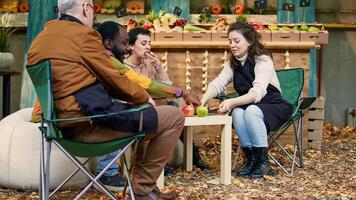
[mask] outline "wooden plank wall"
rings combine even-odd
[[[192,91],[201,97],[203,94],[202,90],[203,84],[202,85],[203,63],[205,50],[208,50],[209,54],[208,82],[211,82],[218,74],[221,70],[224,62],[222,58],[224,55],[225,50],[221,49],[190,49],[191,63],[191,69]],[[157,53],[161,59],[166,50],[168,53],[168,75],[175,86],[185,88],[185,83],[186,79],[185,75],[186,71],[186,49],[154,49],[153,51]],[[290,58],[290,68],[299,67],[305,69],[305,80],[303,94],[307,97],[309,90],[309,49],[303,50],[289,50]],[[196,127],[194,130],[194,139],[197,144],[201,144],[204,138],[213,136],[218,134],[221,128],[222,127],[210,127],[207,126],[203,127]],[[274,64],[276,69],[284,69],[285,65],[285,50],[272,50]],[[293,139],[291,128],[281,139],[282,143],[292,143]],[[307,141],[307,118],[305,116],[304,125],[305,141]],[[228,91],[233,91],[233,86],[229,84]],[[235,134],[234,129],[232,134]]]

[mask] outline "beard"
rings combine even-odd
[[[111,50],[111,51],[114,55],[116,59],[117,59],[121,62],[123,63],[125,56],[124,58],[124,53],[120,52],[120,50],[114,45],[112,49]]]

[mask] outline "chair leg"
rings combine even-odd
[[[134,144],[134,146],[131,159],[130,158],[130,162],[131,166],[128,166],[127,163],[126,157],[124,154],[124,167],[126,167],[125,171],[127,178],[127,183],[125,185],[122,193],[124,197],[126,194],[126,190],[128,185],[129,186],[130,192],[131,197],[134,197],[131,199],[135,199],[134,196],[134,191],[132,185],[130,181],[130,177],[133,167],[136,157],[136,153],[138,148],[138,146],[141,140],[136,140]]]
[[[64,180],[62,182],[59,186],[50,193],[49,198],[50,198],[59,190],[74,176],[81,170],[78,168],[75,170]],[[92,159],[90,158],[86,160],[82,165],[84,165],[84,166]]]
[[[301,133],[301,138],[300,153],[300,168],[303,168],[304,166],[303,158],[304,156],[304,134],[303,125],[303,121],[301,117],[300,122],[300,126],[299,126]]]
[[[287,170],[284,168],[286,167],[284,167],[279,163],[277,159],[273,157],[270,153],[268,153],[269,157],[279,166],[281,170],[285,172],[287,174],[289,174]]]
[[[46,133],[42,133],[41,137],[41,141],[40,158],[40,189],[39,191],[40,199],[45,200],[49,199],[48,198],[48,196],[46,190],[47,187],[45,186],[47,185],[46,180],[47,179],[46,177],[45,170],[46,172],[45,163],[45,151],[44,147],[45,143],[44,134]]]
[[[45,185],[46,197],[50,198],[49,197],[49,184],[50,184],[49,180],[50,176],[50,162],[51,150],[52,142],[50,141],[46,141],[47,145],[47,155],[45,161],[46,162],[45,169],[46,167],[45,174],[45,183],[46,183]]]
[[[127,178],[127,184],[129,188],[130,192],[130,195],[132,200],[135,200],[134,192],[132,184],[130,178],[132,168],[130,166],[130,170],[127,165],[127,161],[125,155],[123,155],[124,159],[124,167]],[[125,187],[123,191],[123,197],[125,196],[126,192],[126,184]]]
[[[298,130],[299,132],[298,126],[297,128],[294,121],[293,123],[294,134],[294,138],[295,142],[294,140],[293,152],[291,172],[291,175],[293,175],[294,169],[296,162],[296,154],[298,143]]]
[[[76,165],[83,173],[89,177],[92,182],[74,199],[80,199],[81,195],[82,197],[86,191],[90,188],[93,183],[93,182],[112,199],[116,199],[116,197],[99,182],[97,181],[98,177],[96,179],[93,174],[86,169],[77,158],[71,156],[58,142],[54,141],[53,141],[60,150]],[[123,149],[127,149],[127,145],[126,147]]]

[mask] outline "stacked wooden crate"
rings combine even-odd
[[[309,148],[314,149],[321,150],[322,138],[324,126],[325,103],[325,98],[323,97],[318,97],[315,102],[310,106],[308,116],[308,146]]]

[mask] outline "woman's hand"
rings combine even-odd
[[[218,108],[218,112],[223,113],[227,112],[228,110],[230,113],[231,109],[234,109],[232,108],[236,107],[236,99],[226,99],[228,100],[223,100],[225,101],[221,102]]]
[[[162,66],[160,61],[157,55],[154,53],[150,51],[145,53],[146,57],[147,60],[152,64],[154,68],[157,73],[161,71]]]

